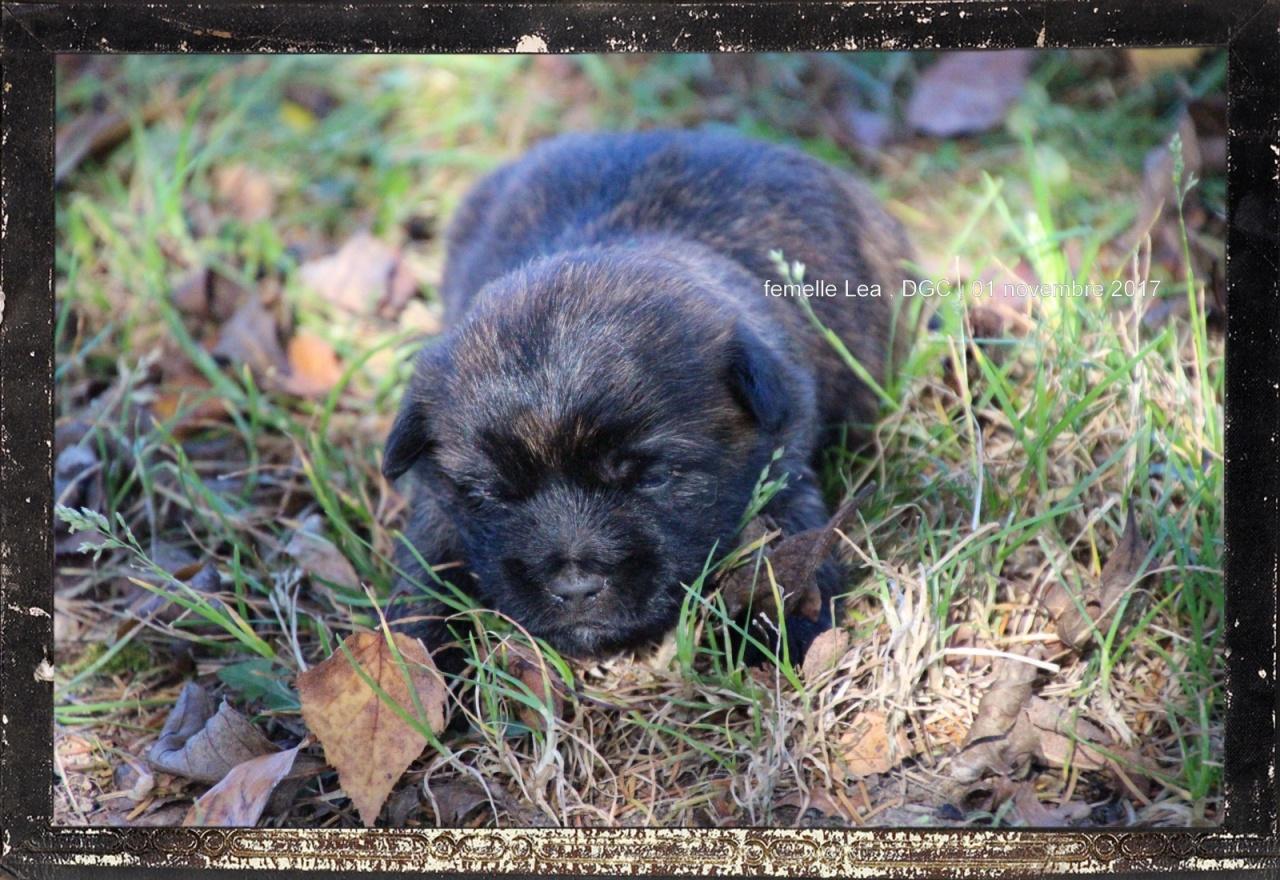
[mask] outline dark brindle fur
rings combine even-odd
[[[785,531],[822,525],[828,514],[814,474],[816,456],[835,428],[865,429],[878,409],[873,395],[816,332],[793,299],[765,296],[763,281],[781,280],[769,254],[774,248],[806,266],[806,279],[881,285],[881,298],[813,298],[814,310],[879,382],[884,380],[891,339],[897,361],[911,335],[894,308],[907,244],[899,228],[852,177],[793,150],[729,136],[675,132],[565,137],[549,141],[483,179],[464,202],[450,231],[442,290],[450,332],[424,349],[387,444],[384,471],[392,479],[412,469],[418,481],[407,536],[429,565],[461,561],[449,579],[570,655],[599,655],[660,638],[674,624],[685,584],[697,577],[714,546],[727,550],[758,476],[775,448],[784,447],[788,486],[766,509]],[[819,622],[789,621],[797,652],[832,621],[830,600]],[[398,604],[397,614],[439,615],[439,607],[428,601]],[[446,639],[438,624],[411,628],[433,647]],[[422,583],[430,580],[405,552],[398,561]],[[827,600],[840,584],[834,566],[822,578]]]

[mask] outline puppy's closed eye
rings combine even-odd
[[[655,462],[645,469],[636,481],[635,488],[642,490],[655,490],[667,486],[679,474],[678,470],[661,462]]]
[[[676,469],[662,460],[651,455],[621,452],[609,456],[601,463],[600,478],[607,484],[622,488],[642,490],[652,490],[661,488],[667,485],[677,473]]]
[[[513,494],[507,487],[467,477],[454,477],[447,474],[442,474],[445,483],[460,501],[473,508],[508,500],[513,500]]]

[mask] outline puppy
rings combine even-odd
[[[446,629],[427,619],[447,612],[411,584],[433,582],[420,565],[462,564],[442,576],[570,656],[597,657],[660,639],[675,623],[685,592],[713,553],[728,551],[760,474],[778,448],[786,485],[765,510],[786,533],[819,527],[828,515],[814,472],[818,452],[844,428],[862,435],[878,411],[874,396],[784,290],[771,251],[805,264],[805,281],[834,284],[838,295],[809,299],[817,315],[880,384],[912,336],[897,295],[909,246],[900,228],[853,177],[794,150],[723,134],[667,132],[558,136],[484,178],[465,199],[449,231],[442,288],[448,333],[424,347],[386,444],[383,471],[392,480],[412,470],[417,484],[401,568],[409,573],[393,614],[432,648],[449,639]],[[825,608],[816,622],[799,617],[786,623],[795,658],[831,620],[840,578],[832,565],[821,576]]]

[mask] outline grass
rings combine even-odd
[[[974,340],[974,316],[993,303],[972,290],[928,302],[937,320],[880,393],[884,414],[873,455],[834,449],[822,476],[831,501],[874,481],[843,550],[861,567],[846,596],[849,649],[815,679],[784,655],[765,668],[744,668],[723,601],[701,589],[729,548],[718,548],[688,592],[675,633],[654,655],[578,667],[435,582],[471,630],[467,680],[456,684],[453,711],[466,722],[435,741],[402,782],[429,803],[462,785],[483,788],[500,824],[919,824],[1016,822],[1005,806],[972,802],[949,821],[936,796],[992,677],[991,654],[1057,644],[1037,597],[1056,582],[1079,587],[1096,578],[1132,507],[1150,543],[1150,576],[1083,658],[1059,650],[1038,693],[1100,725],[1156,782],[1138,798],[1097,772],[1040,768],[1032,780],[1042,802],[1085,801],[1095,820],[1180,825],[1214,822],[1220,813],[1222,704],[1222,340],[1206,322],[1205,278],[1178,279],[1194,263],[1185,223],[1174,263],[1119,244],[1135,218],[1144,158],[1169,137],[1176,82],[1125,76],[1110,53],[1046,53],[1004,128],[963,142],[906,140],[887,146],[874,167],[844,150],[813,121],[801,58],[766,58],[749,88],[733,90],[736,62],[699,57],[115,58],[93,74],[59,78],[59,116],[67,122],[96,100],[132,121],[126,143],[74,171],[58,195],[58,427],[92,453],[97,504],[61,512],[98,550],[58,558],[57,738],[86,737],[103,750],[143,755],[187,674],[221,690],[279,744],[304,735],[292,677],[333,653],[352,626],[371,627],[396,574],[391,560],[405,500],[378,475],[381,447],[422,331],[410,318],[352,320],[298,281],[298,264],[364,229],[405,249],[433,298],[442,245],[407,239],[406,225],[444,223],[474,177],[541,137],[569,128],[628,128],[708,122],[799,145],[829,161],[861,170],[916,240],[922,276],[1030,282],[1125,284],[1187,299],[1186,317],[1149,328],[1141,319],[1150,298],[1098,296],[1038,300],[1021,332]],[[264,388],[251,371],[210,357],[211,327],[174,307],[173,288],[191,267],[212,266],[248,286],[276,286],[300,327],[332,344],[344,372],[328,394],[311,400]],[[890,109],[911,87],[928,57],[893,54],[828,57],[865,86],[870,106]],[[314,513],[363,586],[310,582],[283,548]],[[217,169],[244,162],[271,180],[276,197],[270,218],[248,221],[218,206]],[[913,752],[884,774],[854,773],[848,734],[876,712]],[[323,774],[269,824],[351,825],[352,811]],[[565,709],[496,659],[502,642],[528,644],[546,684],[563,683]],[[58,791],[61,819],[88,814],[113,780],[67,776]],[[216,595],[192,589],[164,559],[181,552],[222,572]],[[1194,181],[1181,169],[1177,191],[1201,204],[1221,205],[1221,179]],[[1184,76],[1194,95],[1221,89],[1222,62],[1212,57]],[[156,593],[177,607],[124,631],[140,599]],[[172,88],[167,110],[150,119],[145,104],[158,87]],[[779,487],[766,471],[755,503]],[[432,822],[421,806],[406,821]]]

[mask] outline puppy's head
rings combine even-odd
[[[494,282],[481,292],[469,316],[445,338],[423,352],[388,441],[383,471],[393,478],[411,469],[451,518],[481,599],[570,655],[598,655],[656,639],[674,624],[683,595],[681,584],[695,580],[716,543],[729,540],[765,462],[798,416],[793,373],[729,303],[707,287],[723,282],[670,258],[606,250],[549,258]]]

